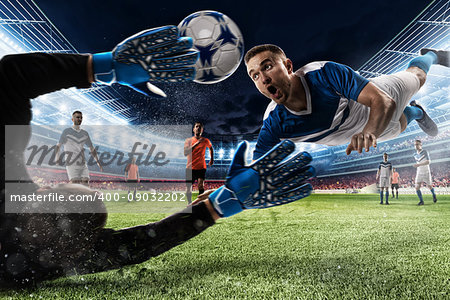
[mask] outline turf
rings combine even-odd
[[[192,240],[142,264],[100,274],[77,276],[43,283],[37,288],[4,292],[0,295],[6,298],[127,299],[219,299],[225,298],[332,299],[450,299],[450,196],[440,196],[438,204],[433,204],[429,196],[425,196],[425,205],[418,207],[415,195],[404,195],[398,200],[391,200],[391,206],[379,205],[378,195],[322,195],[316,194],[295,203],[271,209],[247,211],[231,218],[223,220]],[[166,214],[118,214],[109,215],[108,227],[120,228],[158,220]]]

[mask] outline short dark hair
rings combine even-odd
[[[194,128],[196,124],[200,124],[201,127],[204,128],[204,124],[200,121],[196,121],[195,123],[194,121]]]
[[[383,155],[389,156],[388,153],[384,152],[386,153],[383,153]]]
[[[248,51],[247,52],[244,58],[245,64],[247,64],[249,60],[258,54],[267,51],[269,51],[285,60],[286,56],[283,50],[278,46],[271,44],[262,44],[264,45],[259,45],[252,48]]]
[[[82,112],[77,110],[73,112],[72,115],[72,116],[76,114],[77,114],[77,113],[82,115]]]
[[[422,141],[417,139],[416,138],[415,143],[419,143],[422,144]]]

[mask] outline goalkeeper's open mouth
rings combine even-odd
[[[267,89],[271,96],[271,98],[279,99],[281,96],[281,95],[278,89],[272,85],[271,85],[267,87]]]

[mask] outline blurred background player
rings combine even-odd
[[[391,184],[390,181],[392,174],[392,165],[388,160],[388,154],[384,152],[383,156],[383,160],[379,165],[378,171],[377,172],[376,179],[379,180],[380,196],[380,204],[383,204],[383,193],[385,190],[386,204],[386,205],[390,205],[388,200],[389,196],[389,188]]]
[[[82,111],[73,111],[72,118],[73,126],[65,129],[61,135],[58,143],[56,146],[56,160],[59,161],[59,152],[61,145],[64,145],[64,150],[62,159],[65,161],[68,178],[71,183],[80,183],[87,186],[89,185],[89,170],[86,161],[84,151],[84,146],[88,145],[91,155],[94,157],[101,172],[103,169],[98,158],[97,153],[92,143],[89,135],[87,131],[80,128],[83,118]]]
[[[245,61],[248,74],[259,91],[273,101],[267,106],[262,127],[257,140],[253,158],[259,158],[282,139],[290,138],[297,142],[309,142],[332,146],[350,143],[345,153],[368,151],[370,147],[376,147],[377,140],[384,141],[395,137],[405,130],[409,122],[416,120],[423,131],[432,137],[438,134],[437,126],[420,105],[414,102],[407,106],[411,98],[426,81],[426,76],[432,64],[440,64],[449,67],[449,51],[421,49],[420,56],[413,58],[405,71],[373,78],[368,80],[347,66],[333,62],[325,61],[312,62],[295,71],[292,61],[287,58],[283,50],[277,46],[268,44],[254,47],[245,54]]]
[[[209,166],[212,166],[214,162],[214,153],[212,145],[209,139],[202,137],[204,127],[201,122],[195,122],[193,129],[194,136],[190,138],[186,139],[184,147],[184,155],[187,156],[186,177],[186,189],[187,187],[186,196],[189,204],[192,201],[192,185],[197,179],[198,185],[199,195],[204,192],[204,183],[206,171],[206,167],[205,152],[206,148],[209,148],[210,156]]]
[[[394,188],[396,191],[396,197],[398,200],[398,193],[400,177],[399,173],[395,170],[397,169],[395,168],[392,169],[391,186],[392,192],[392,196],[394,199]]]
[[[422,144],[421,140],[416,140],[415,143],[416,155],[415,153],[414,157],[416,164],[412,165],[417,169],[416,173],[415,184],[415,189],[420,201],[419,201],[418,205],[424,205],[423,198],[422,194],[420,189],[422,184],[426,185],[430,190],[432,194],[433,198],[433,202],[436,204],[437,200],[432,181],[431,173],[430,168],[430,158],[428,152],[422,148]]]
[[[139,168],[137,164],[136,163],[136,159],[137,158],[133,157],[131,163],[128,164],[125,169],[125,180],[127,183],[128,190],[127,194],[129,194],[131,190],[134,190],[132,199],[135,199],[137,190],[137,188],[139,181]],[[128,201],[130,202],[131,200],[128,196]]]

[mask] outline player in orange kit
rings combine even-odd
[[[131,199],[135,199],[137,190],[137,186],[139,181],[139,168],[137,164],[136,163],[136,159],[137,158],[133,157],[131,163],[126,166],[125,171],[125,179],[127,183],[128,187],[128,195],[130,192],[130,190],[134,189],[133,198]],[[128,200],[130,203],[130,199],[128,196]]]
[[[201,122],[195,122],[193,129],[194,136],[190,138],[186,139],[184,147],[184,155],[187,156],[186,177],[186,186],[187,188],[186,195],[188,203],[191,203],[192,197],[192,184],[198,179],[198,183],[199,195],[204,192],[204,182],[206,171],[205,151],[208,147],[210,152],[210,157],[209,166],[212,166],[214,162],[214,153],[212,145],[209,139],[202,137],[204,127]]]
[[[394,199],[394,189],[396,189],[396,197],[398,200],[398,193],[400,177],[399,173],[396,170],[396,168],[393,168],[393,172],[391,178],[391,182],[392,196]]]

